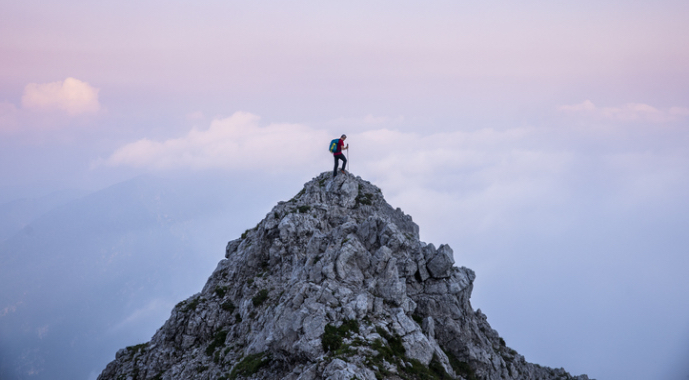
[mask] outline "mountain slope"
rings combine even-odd
[[[453,250],[445,244],[439,247],[419,241],[418,227],[409,216],[387,204],[379,188],[357,177],[342,175],[332,179],[330,173],[324,173],[310,181],[291,201],[278,203],[258,225],[227,245],[226,259],[221,261],[201,292],[178,304],[169,319],[156,333],[150,342],[121,349],[98,379],[277,379],[513,379],[587,379],[586,375],[573,377],[562,369],[550,369],[526,362],[524,358],[506,345],[479,310],[474,311],[469,303],[475,275],[471,269],[454,267]]]
[[[61,190],[41,197],[33,198],[23,198],[14,200],[0,205],[0,242],[6,240],[26,226],[38,217],[59,206],[79,198],[83,196],[87,192],[75,190]]]

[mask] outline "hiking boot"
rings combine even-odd
[[[341,170],[339,171],[343,174],[346,174],[346,171],[345,170]]]

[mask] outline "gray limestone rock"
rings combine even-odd
[[[427,264],[426,264],[428,271],[433,278],[445,278],[450,277],[454,263],[453,252],[451,248],[447,245],[441,245],[435,253],[428,255],[431,257],[426,257]]]
[[[470,300],[475,274],[471,269],[454,267],[453,250],[447,245],[436,246],[419,241],[419,229],[409,216],[389,205],[378,188],[366,181],[348,174],[335,176],[326,172],[313,179],[290,201],[278,203],[257,226],[227,244],[225,254],[201,292],[175,305],[169,318],[148,343],[128,347],[120,350],[99,376],[99,380],[142,379],[148,380],[207,379],[371,380],[378,379],[461,379],[511,380],[588,379],[586,375],[572,376],[561,369],[553,369],[528,363],[491,328],[483,312],[472,310]]]
[[[228,258],[231,254],[235,252],[241,243],[243,239],[236,239],[229,242],[228,243],[226,247],[226,252],[225,257]]]

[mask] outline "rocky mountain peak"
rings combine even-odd
[[[472,309],[470,300],[475,274],[469,268],[455,266],[453,250],[447,245],[436,246],[419,241],[419,228],[410,217],[386,202],[380,189],[366,181],[348,174],[335,176],[326,172],[313,179],[291,200],[278,203],[258,224],[227,244],[225,258],[218,265],[201,292],[176,305],[168,321],[157,331],[150,342],[121,349],[98,379],[285,379],[300,380],[323,379],[466,379],[589,379],[584,375],[573,377],[562,369],[552,369],[529,363],[506,344],[490,326],[485,315]]]

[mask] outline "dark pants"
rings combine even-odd
[[[342,170],[345,170],[346,166],[347,160],[343,154],[341,153],[334,155],[334,169],[333,176],[336,176],[337,174],[338,164],[338,160],[342,160],[343,161],[342,166]]]

